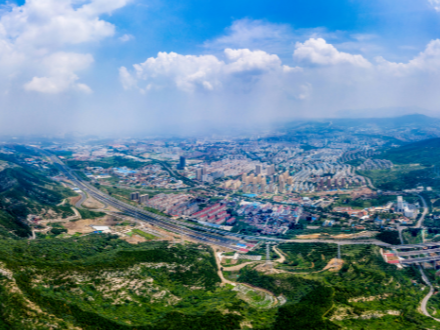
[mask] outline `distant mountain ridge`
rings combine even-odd
[[[412,114],[396,117],[374,118],[345,118],[327,119],[335,125],[342,126],[354,126],[371,125],[375,125],[389,127],[413,126],[422,125],[440,125],[440,119],[431,117],[421,114]]]

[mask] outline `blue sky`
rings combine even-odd
[[[440,115],[438,94],[440,69],[440,0],[301,1],[231,0],[218,1],[196,0],[185,1],[103,0],[30,0],[1,2],[0,25],[0,100],[4,106],[0,113],[0,129],[7,133],[80,131],[100,133],[155,132],[185,127],[189,131],[234,125],[252,125],[301,117],[332,117],[348,110],[361,117],[367,109],[400,108],[419,108],[432,115]]]
[[[238,1],[215,1],[197,0],[195,1],[135,1],[113,14],[107,20],[119,27],[119,31],[131,34],[136,37],[137,42],[131,43],[125,51],[125,56],[141,59],[146,56],[153,56],[159,51],[186,53],[200,52],[199,46],[207,40],[222,36],[234,21],[243,19],[260,20],[275,24],[285,24],[296,30],[321,28],[329,33],[340,33],[340,41],[352,39],[351,35],[362,34],[375,35],[378,43],[393,57],[400,58],[413,55],[422,50],[426,43],[440,35],[440,26],[439,13],[434,10],[428,1],[401,0],[381,1],[309,1],[269,1],[265,0],[253,1],[244,0]],[[402,54],[402,45],[406,51]]]

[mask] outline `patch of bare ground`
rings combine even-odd
[[[120,238],[126,241],[131,244],[136,244],[148,241],[143,237],[139,235],[135,234],[134,234],[130,236],[124,236]]]
[[[348,306],[338,306],[330,319],[332,321],[340,321],[346,319],[366,319],[379,318],[383,317],[387,315],[399,316],[401,313],[401,311],[395,310],[373,311],[365,311],[361,314],[357,314],[353,312],[353,308]]]
[[[323,271],[327,270],[332,272],[336,272],[340,270],[342,267],[344,262],[342,259],[334,258],[329,261],[329,262],[323,269]]]
[[[82,204],[82,206],[91,209],[100,209],[104,208],[105,205],[98,201],[90,197],[88,197]]]
[[[86,234],[94,231],[94,229],[90,226],[94,225],[103,226],[113,226],[120,222],[116,218],[107,215],[101,218],[93,219],[83,219],[75,221],[65,222],[64,227],[68,230],[68,234],[72,235],[76,233]]]
[[[377,300],[381,300],[385,299],[390,296],[392,295],[388,293],[386,293],[384,294],[375,296],[363,297],[352,298],[347,301],[352,302],[359,302],[359,301],[363,302],[367,302]]]
[[[316,239],[321,237],[321,234],[310,234],[308,235],[297,235],[296,238],[299,239]]]
[[[81,196],[76,196],[68,198],[69,202],[71,205],[75,205],[77,202],[81,200]]]
[[[274,268],[271,264],[267,265],[266,263],[259,263],[255,268],[256,271],[266,274],[274,274],[287,273],[286,271]]]

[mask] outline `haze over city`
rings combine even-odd
[[[440,53],[440,5],[437,0],[403,1],[281,1],[274,3],[263,1],[188,1],[94,0],[88,1],[66,0],[3,1],[0,13],[0,73],[1,101],[0,128],[4,134],[54,133],[61,134],[70,132],[118,134],[162,132],[166,130],[179,130],[184,133],[236,127],[246,127],[301,118],[364,117],[376,112],[379,117],[418,112],[438,116]]]

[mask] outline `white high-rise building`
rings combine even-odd
[[[403,212],[404,210],[404,205],[403,198],[402,196],[398,196],[397,199],[397,210],[395,211],[399,212]]]
[[[274,174],[275,174],[275,165],[271,164],[273,165],[268,166],[266,171],[268,176],[270,176]]]

